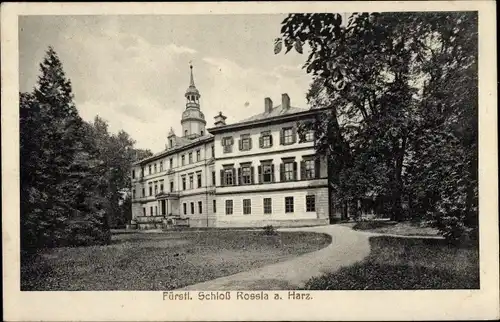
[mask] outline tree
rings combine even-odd
[[[91,217],[99,209],[86,202],[83,208],[81,200],[93,198],[93,181],[97,178],[88,174],[94,160],[87,151],[89,143],[84,136],[84,124],[79,116],[73,101],[73,96],[70,81],[66,78],[60,59],[50,46],[40,67],[41,74],[33,94],[24,93],[20,94],[20,142],[21,170],[21,246],[23,250],[71,244],[72,218],[80,217],[84,214]],[[96,223],[93,228],[109,235],[109,230],[104,224],[100,225]]]
[[[330,107],[310,125],[317,133],[316,146],[319,152],[328,153],[333,172],[332,185],[341,199],[351,202],[370,196],[381,196],[388,200],[385,209],[395,221],[417,214],[403,212],[403,199],[422,207],[422,213],[431,217],[434,224],[450,215],[461,224],[476,216],[477,174],[474,169],[477,162],[476,142],[477,134],[477,81],[474,67],[477,60],[477,14],[469,12],[450,13],[353,13],[346,23],[339,14],[291,14],[282,22],[281,37],[276,39],[275,53],[284,47],[288,53],[293,47],[301,54],[304,44],[311,48],[303,68],[315,78],[307,98],[314,107]],[[467,191],[459,214],[444,209],[443,201],[450,198],[450,188]],[[466,156],[466,165],[461,169],[468,179],[461,181],[451,174],[458,155]],[[425,178],[437,178],[436,183],[445,179],[448,187],[425,191]],[[446,158],[440,158],[435,155],[425,158],[423,156],[434,151],[446,151]],[[418,174],[422,166],[428,169],[424,176]],[[433,200],[424,204],[421,198]],[[449,140],[450,135],[457,140]]]

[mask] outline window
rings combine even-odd
[[[169,139],[169,147],[172,148],[173,147],[173,143],[172,139]]]
[[[173,167],[173,158],[170,158],[169,162],[170,164],[170,169],[174,168]]]
[[[157,195],[158,191],[158,185],[156,180],[154,183],[154,194]]]
[[[203,210],[202,212],[202,201],[198,201],[198,208],[199,214],[202,214]]]
[[[154,173],[157,173],[157,165],[155,162],[154,167]]]
[[[249,166],[242,166],[239,171],[240,171],[240,173],[239,184],[242,185],[253,184],[253,168]]]
[[[184,175],[182,178],[182,184],[183,190],[186,190],[186,178]]]
[[[185,203],[183,203],[183,214],[186,215],[187,215],[187,204]]]
[[[162,172],[163,170],[163,161],[160,161],[159,166],[160,170],[158,171]]]
[[[269,183],[274,182],[274,166],[271,162],[266,162],[259,166],[259,179],[260,183]]]
[[[197,187],[200,188],[202,187],[202,178],[201,173],[198,173],[197,176]]]
[[[215,153],[214,146],[213,144],[211,147],[211,153],[213,159],[215,157]]]
[[[307,160],[303,161],[302,178],[300,179],[310,179],[315,178],[315,161],[311,159],[309,160]]]
[[[185,164],[185,155],[182,155],[181,158],[181,165],[184,166]]]
[[[234,169],[230,168],[227,168],[221,171],[223,171],[224,184],[225,186],[229,186],[234,184],[234,179],[233,175]]]
[[[241,135],[241,137],[239,141],[239,150],[242,151],[247,151],[251,149],[252,148],[251,139],[249,134],[243,134],[245,135]]]
[[[259,144],[260,148],[268,148],[272,146],[272,136],[270,131],[266,131],[261,133],[261,137],[259,139]]]
[[[280,144],[283,145],[287,145],[295,143],[296,132],[294,127],[288,127],[282,129],[280,135]]]
[[[151,205],[150,210],[150,216],[153,216],[153,208]]]
[[[192,164],[193,162],[193,155],[191,151],[189,154],[189,164]]]
[[[271,214],[272,212],[272,199],[270,198],[264,198],[263,201],[264,214]]]
[[[190,204],[191,208],[190,206],[191,210],[191,214],[194,214],[195,211],[194,206],[194,202],[191,202]]]
[[[135,170],[132,170],[132,179],[135,179]]]
[[[158,208],[159,207],[155,206],[155,216],[159,215],[158,214]]]
[[[163,192],[164,190],[164,181],[162,180],[160,180],[160,192]]]
[[[184,136],[188,136],[188,130],[185,130],[184,132]]]
[[[293,213],[294,211],[294,198],[292,197],[285,197],[285,213]]]
[[[153,188],[152,183],[149,183],[149,196],[152,196],[153,190]]]
[[[306,198],[306,211],[309,212],[315,212],[315,195],[307,195]]]
[[[305,132],[305,136],[304,138],[305,142],[310,142],[314,140],[314,131],[312,130]]]
[[[232,215],[233,213],[233,200],[226,200],[225,203],[225,211],[226,215]]]
[[[196,153],[196,161],[200,161],[201,159],[201,154],[200,150],[197,150]]]
[[[292,160],[294,159],[284,159],[282,164],[280,166],[280,181],[291,181],[296,180],[297,165],[298,164]]]
[[[170,192],[173,192],[174,190],[174,182],[172,181],[170,181]]]
[[[200,132],[201,137],[202,136],[204,135],[204,131],[202,129]]]
[[[193,189],[194,188],[193,183],[194,177],[193,179],[193,174],[190,174],[189,177],[189,189]]]
[[[216,211],[216,200],[213,200],[213,212],[215,215]]]
[[[132,198],[135,199],[136,197],[136,191],[134,188],[132,191]]]
[[[232,148],[233,142],[234,142],[232,137],[224,137],[222,140],[223,151],[224,153],[228,153],[232,152]]]
[[[146,209],[144,206],[143,211],[143,216],[146,216]]]
[[[146,194],[144,186],[142,189],[142,197],[146,197]]]
[[[149,174],[153,173],[152,172],[152,167],[150,164],[148,168],[149,170]]]
[[[244,215],[251,214],[251,199],[243,199],[243,213]]]
[[[141,178],[144,177],[144,167],[141,167]]]
[[[215,171],[212,171],[212,185],[215,186],[216,186],[216,175]]]

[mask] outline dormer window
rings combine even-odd
[[[173,140],[171,139],[169,139],[169,147],[172,148],[173,146]]]

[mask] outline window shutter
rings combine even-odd
[[[239,142],[239,150],[242,151],[243,149],[242,142],[241,138],[238,142]]]
[[[296,141],[297,132],[296,127],[292,127],[292,143],[295,143]]]
[[[221,140],[221,144],[224,148],[225,144],[225,138],[222,138]]]
[[[280,165],[280,181],[284,181],[284,165],[282,162]]]
[[[280,145],[283,145],[284,143],[284,130],[282,129],[280,129]]]
[[[302,180],[306,179],[305,172],[305,161],[301,161],[300,164],[300,180]]]
[[[250,175],[251,179],[250,183],[253,184],[254,184],[254,167],[252,167],[254,166],[250,167]]]
[[[299,179],[297,177],[297,162],[293,162],[293,174],[294,180],[295,180]]]
[[[220,170],[220,182],[221,184],[219,185],[224,186],[225,186],[224,170]]]
[[[274,145],[273,144],[273,137],[270,133],[269,136],[270,146]]]
[[[316,178],[320,178],[320,164],[321,166],[320,160],[318,157],[315,161],[315,176]]]
[[[236,183],[240,185],[242,184],[241,169],[242,168],[238,168],[238,183]]]
[[[233,185],[236,185],[236,169],[234,168],[232,169],[233,181]]]
[[[249,150],[253,149],[252,148],[252,140],[253,139],[249,138]]]
[[[260,137],[259,138],[259,148],[263,148],[263,136],[262,136]]]
[[[275,182],[275,177],[274,164],[272,164],[271,167],[271,172],[272,180],[270,181]]]
[[[230,139],[231,144],[230,142],[230,145],[232,145],[234,144],[234,139],[232,136]]]
[[[262,167],[260,164],[258,167],[258,181],[260,185],[263,182],[262,177]]]

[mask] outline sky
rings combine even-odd
[[[20,92],[31,91],[36,84],[40,65],[48,46],[52,46],[61,59],[67,77],[71,80],[77,109],[84,120],[91,121],[97,114],[108,122],[110,132],[115,133],[123,128],[136,142],[136,148],[146,148],[158,153],[165,148],[168,131],[172,127],[177,134],[181,135],[180,119],[185,106],[184,94],[189,84],[189,65],[192,61],[195,83],[201,95],[200,103],[207,122],[207,128],[213,127],[214,117],[221,110],[227,117],[226,123],[233,123],[264,111],[264,97],[270,97],[276,106],[281,103],[281,93],[288,93],[291,99],[291,106],[307,108],[305,96],[312,78],[302,69],[307,53],[301,54],[292,51],[275,55],[273,51],[273,41],[279,34],[280,24],[286,15],[267,14],[263,15],[205,15],[41,16],[20,16],[19,21],[19,52]]]

